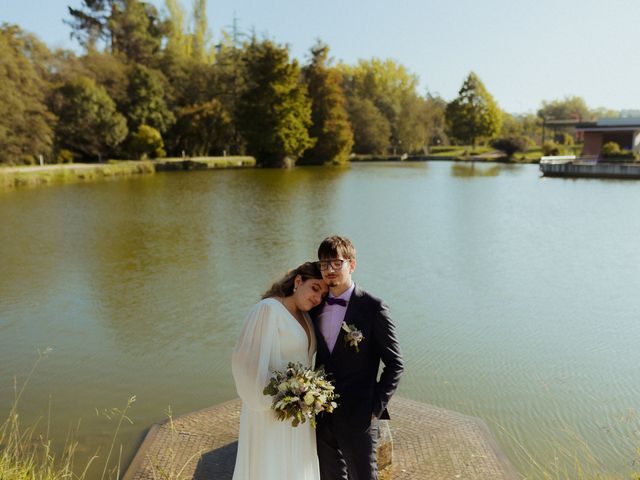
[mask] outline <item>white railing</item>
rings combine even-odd
[[[540,164],[561,164],[572,163],[576,159],[576,155],[566,155],[562,156],[542,156],[540,160]]]

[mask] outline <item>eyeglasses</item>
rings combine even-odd
[[[322,271],[326,270],[330,267],[335,271],[340,270],[348,260],[342,259],[332,259],[330,260],[322,260],[318,262],[319,267]]]

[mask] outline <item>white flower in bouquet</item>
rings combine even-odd
[[[331,413],[338,406],[335,401],[338,397],[334,390],[333,384],[326,378],[326,374],[322,368],[315,371],[298,363],[289,363],[285,371],[276,371],[262,393],[272,397],[271,407],[275,412],[277,419],[283,421],[291,420],[294,427],[308,420],[315,428],[317,415],[324,412]]]

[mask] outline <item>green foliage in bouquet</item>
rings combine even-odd
[[[332,413],[337,406],[336,400],[339,395],[335,393],[333,385],[322,368],[315,370],[305,367],[301,364],[290,362],[285,371],[275,371],[269,383],[263,391],[263,395],[268,395],[273,398],[271,408],[275,411],[277,419],[281,421],[291,420],[294,427],[309,420],[312,426],[316,426],[315,416],[323,412]]]

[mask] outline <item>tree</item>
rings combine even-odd
[[[404,97],[401,103],[401,114],[398,119],[396,125],[396,145],[393,147],[401,153],[414,153],[423,149],[429,143],[429,127],[430,113],[426,101],[415,93]]]
[[[232,118],[217,98],[204,103],[182,108],[178,111],[176,124],[171,130],[171,136],[173,143],[173,150],[177,152],[185,151],[188,155],[203,156],[214,154],[221,154],[223,150],[228,150],[233,138]]]
[[[180,154],[182,150],[195,154],[191,149],[192,141],[185,143],[185,138],[194,136],[194,129],[186,123],[191,116],[191,108],[197,110],[212,99],[216,98],[222,102],[222,98],[218,91],[218,77],[217,68],[213,65],[197,62],[190,57],[182,57],[166,51],[161,62],[161,67],[167,81],[165,89],[165,96],[167,106],[175,116],[177,123],[166,131],[164,135],[168,151],[174,154]],[[212,139],[214,144],[218,145],[218,139]]]
[[[357,153],[368,154],[382,154],[386,153],[390,145],[391,128],[388,121],[385,117],[375,106],[371,100],[357,97],[351,99],[348,106],[350,119],[353,126],[354,134],[354,149]]]
[[[563,100],[543,101],[542,106],[537,113],[540,118],[543,119],[586,121],[594,119],[584,99],[578,96],[566,96]]]
[[[231,153],[242,154],[245,150],[245,144],[238,128],[238,105],[240,96],[246,91],[247,83],[243,71],[243,60],[248,44],[242,44],[242,39],[246,36],[240,30],[237,24],[237,19],[234,18],[231,32],[223,31],[221,40],[217,50],[216,60],[214,65],[215,79],[213,83],[213,96],[220,100],[225,109],[230,113],[233,119],[233,139],[230,146]]]
[[[131,137],[129,144],[130,150],[140,159],[163,157],[167,154],[163,149],[164,145],[162,137],[159,131],[154,128],[147,125],[141,125],[135,133]]]
[[[515,116],[504,111],[502,111],[502,119],[503,119],[499,134],[500,138],[518,136],[522,135],[523,131],[523,123]]]
[[[165,0],[165,4],[168,12],[168,17],[166,20],[166,28],[167,42],[165,48],[165,52],[171,52],[171,54],[184,59],[189,57],[191,53],[191,39],[185,28],[185,12],[179,0]]]
[[[210,41],[210,35],[206,13],[206,0],[194,0],[193,7],[194,29],[192,43],[192,56],[196,61],[204,63],[211,63],[214,59],[214,51],[209,47]]]
[[[510,158],[517,152],[525,151],[528,146],[528,141],[527,137],[519,136],[508,136],[495,139],[491,141],[491,146],[497,150],[499,150],[503,152]]]
[[[502,122],[501,112],[493,98],[475,73],[471,72],[459,91],[459,96],[447,105],[446,116],[451,135],[464,142],[470,143],[475,147],[478,137],[491,137],[499,133]]]
[[[414,144],[416,139],[421,139],[425,137],[423,124],[418,120],[419,115],[421,99],[416,93],[417,77],[409,72],[405,67],[391,59],[383,60],[375,58],[370,60],[360,60],[357,65],[352,67],[344,65],[340,66],[344,76],[344,88],[349,102],[356,98],[369,100],[374,107],[385,117],[390,129],[390,135],[389,144],[397,148]],[[357,129],[361,127],[351,118],[356,138],[366,136],[363,132],[358,133]],[[356,110],[360,110],[361,102],[354,102],[358,105]]]
[[[124,140],[127,134],[126,120],[116,109],[115,103],[109,96],[104,88],[98,85],[91,79],[87,77],[80,77],[66,83],[57,89],[53,97],[53,110],[59,118],[56,128],[56,136],[58,147],[67,149],[88,159],[95,159],[113,152],[116,147]]]
[[[34,51],[47,48],[31,35],[25,33],[16,26],[4,24],[0,29],[0,163],[31,163],[40,154],[48,156],[52,148],[53,134],[51,126],[53,119],[45,104],[46,84],[38,73],[34,60]]]
[[[448,137],[446,131],[446,117],[445,113],[447,104],[445,100],[438,96],[427,94],[425,101],[423,113],[423,120],[427,127],[427,145],[441,145],[448,144]]]
[[[71,18],[64,21],[72,28],[71,37],[76,39],[88,51],[95,50],[97,46],[98,41],[108,41],[109,37],[107,22],[110,12],[112,0],[84,0],[80,8],[67,7]]]
[[[157,9],[150,3],[142,2],[138,0],[122,0],[118,1],[112,0],[111,14],[108,20],[108,27],[111,33],[111,50],[113,54],[121,53],[132,62],[150,66],[155,62],[160,51],[161,42],[165,29],[160,19]]]
[[[604,107],[598,107],[591,110],[591,115],[593,119],[608,118],[617,118],[621,117],[622,112],[614,110]]]
[[[281,47],[268,40],[260,42],[253,40],[246,50],[244,60],[245,67],[246,89],[239,99],[238,110],[238,121],[240,130],[246,140],[249,153],[256,156],[259,166],[283,166],[290,160],[300,156],[315,143],[310,137],[307,129],[311,123],[311,102],[307,96],[305,86],[299,82],[300,69],[296,60],[289,62],[289,53],[287,47]]]
[[[319,42],[311,49],[312,56],[311,63],[303,69],[303,75],[312,104],[312,124],[309,130],[311,137],[316,139],[316,144],[304,153],[299,163],[318,165],[326,163],[346,163],[353,144],[353,134],[346,109],[346,99],[341,86],[342,78],[341,73],[335,68],[328,66],[328,46]]]
[[[166,104],[164,97],[166,79],[161,72],[146,67],[142,65],[134,65],[129,74],[130,80],[128,91],[128,102],[124,109],[128,122],[129,128],[134,131],[142,124],[151,126],[163,133],[175,122],[175,117]]]
[[[113,54],[122,53],[129,61],[149,65],[155,61],[161,45],[161,41],[166,29],[164,24],[160,19],[157,9],[150,3],[137,0],[83,0],[80,8],[69,7],[71,19],[65,22],[72,27],[72,37],[76,38],[89,52],[97,49],[99,40],[104,42]]]
[[[541,141],[542,135],[542,119],[537,116],[533,114],[529,113],[530,114],[517,115],[516,120],[521,124],[521,134],[528,138],[532,144],[537,144]]]
[[[111,98],[115,101],[117,106],[121,108],[127,103],[128,99],[129,77],[130,72],[121,55],[114,55],[104,52],[90,51],[85,56],[80,59],[83,69],[81,75],[88,76],[94,80],[99,85],[103,86]]]

